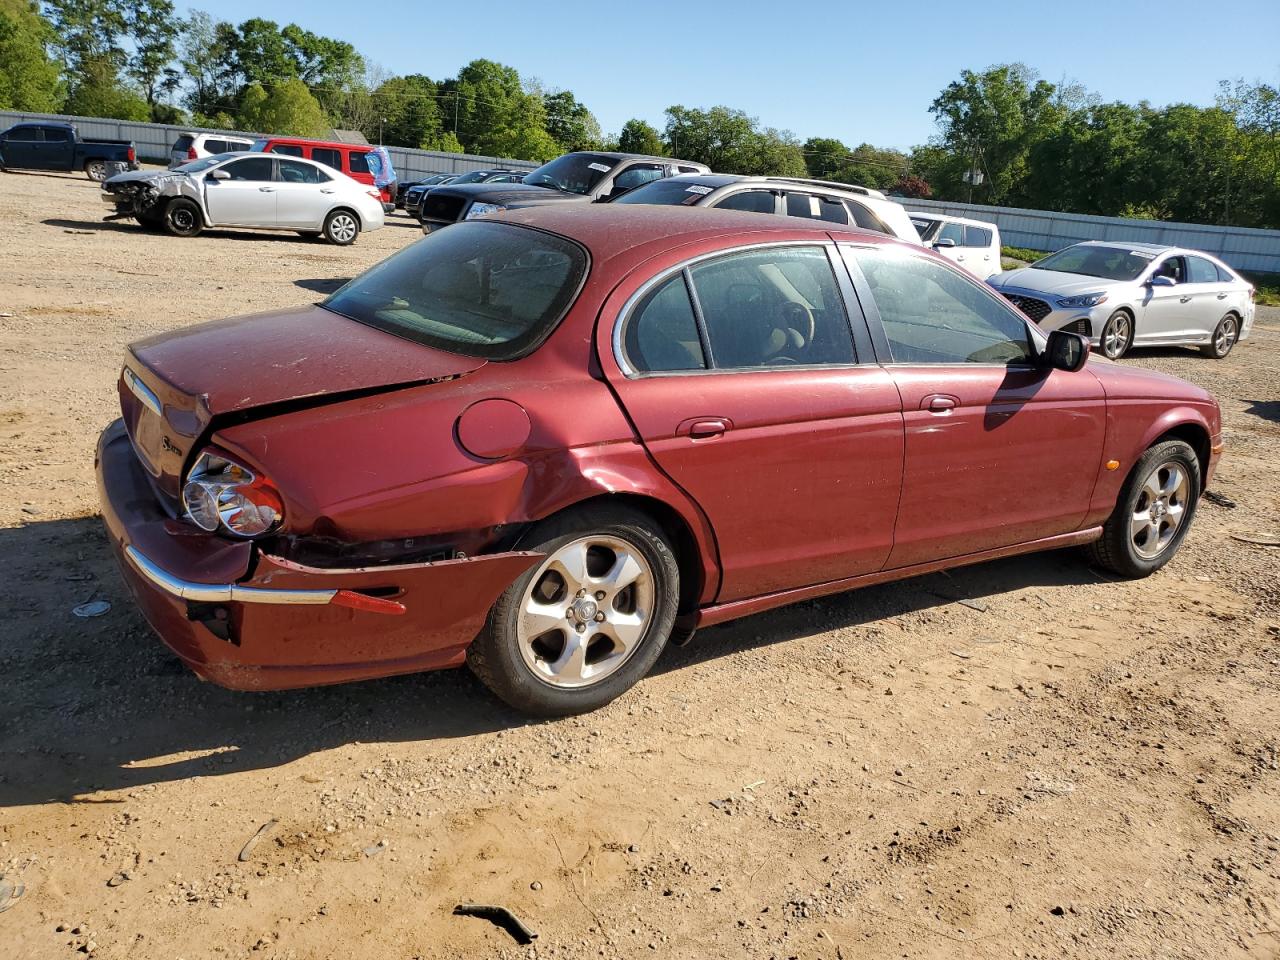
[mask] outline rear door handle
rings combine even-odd
[[[1226,299],[1228,296],[1228,294],[1224,292],[1217,293],[1217,299],[1220,300]]]
[[[336,192],[336,190],[332,188],[321,188],[321,193],[326,194],[332,194]]]
[[[676,435],[687,436],[694,440],[705,439],[711,439],[722,435],[731,428],[731,422],[725,418],[707,417],[709,418],[693,418],[682,422],[677,426]]]
[[[1189,295],[1180,297],[1180,303],[1184,303],[1188,302],[1193,298]]]
[[[932,395],[925,398],[921,403],[921,407],[935,413],[946,413],[956,408],[958,404],[958,398],[948,395]]]
[[[269,187],[264,186],[259,188],[260,192],[266,192],[264,193],[274,192],[275,188]]]

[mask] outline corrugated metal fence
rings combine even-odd
[[[906,209],[947,214],[992,222],[998,225],[1004,245],[1053,252],[1078,241],[1093,240],[1158,243],[1203,250],[1218,256],[1231,266],[1248,271],[1280,273],[1280,231],[1106,217],[941,201],[903,200]]]
[[[190,132],[223,133],[254,138],[258,134],[189,126],[182,126],[70,116],[0,111],[0,130],[18,122],[50,120],[75,123],[84,138],[128,140],[134,141],[140,160],[167,164],[171,146],[180,134]],[[400,180],[411,180],[437,173],[464,173],[471,170],[498,167],[516,169],[532,169],[539,165],[532,162],[466,154],[441,153],[398,147],[387,147]]]

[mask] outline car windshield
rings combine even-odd
[[[491,175],[490,171],[479,170],[468,173],[458,177],[452,181],[455,184],[462,184],[482,182],[487,177]]]
[[[1154,258],[1154,254],[1118,247],[1080,244],[1066,248],[1033,264],[1032,269],[1051,271],[1083,275],[1118,281],[1133,281],[1143,272]]]
[[[589,262],[583,248],[560,236],[516,225],[472,220],[431,234],[347,283],[320,305],[336,313],[402,337],[458,354],[501,361],[515,359],[534,349],[551,331],[567,311],[581,287]]]
[[[929,241],[940,226],[942,221],[925,218],[920,218],[912,217],[911,222],[916,229],[922,241]]]
[[[539,167],[525,176],[524,183],[582,195],[589,194],[616,165],[618,160],[607,156],[588,153],[570,153]]]
[[[173,172],[195,173],[200,172],[235,157],[235,153],[222,153],[213,155],[184,164],[175,168]]]
[[[655,180],[619,195],[610,202],[623,203],[692,206],[717,187],[682,178]]]

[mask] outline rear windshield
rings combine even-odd
[[[1069,273],[1119,281],[1132,281],[1150,265],[1154,255],[1145,251],[1131,250],[1126,248],[1095,245],[1076,245],[1060,251],[1033,264],[1032,269]]]
[[[191,148],[193,141],[193,137],[189,135],[182,135],[177,138],[173,145],[172,150],[176,152],[186,152]]]
[[[625,203],[693,206],[716,187],[681,178],[655,180],[627,192],[609,202],[616,203]]]
[[[431,234],[347,283],[320,305],[333,312],[411,340],[459,354],[495,360],[514,360],[538,346],[567,312],[583,283],[589,262],[584,249],[562,237],[529,228],[490,221],[468,221]]]

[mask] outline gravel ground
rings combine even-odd
[[[134,611],[112,566],[96,514],[91,452],[98,431],[115,416],[114,385],[124,344],[151,333],[212,318],[308,301],[417,236],[403,216],[344,250],[286,235],[216,233],[185,242],[102,221],[95,187],[80,177],[0,174],[0,482],[0,557],[7,575],[0,582],[0,873],[26,891],[0,918],[0,953],[9,958],[503,958],[1260,957],[1280,953],[1280,549],[1232,539],[1280,536],[1280,310],[1264,310],[1253,338],[1220,363],[1180,350],[1146,352],[1123,362],[1174,372],[1212,388],[1224,407],[1227,449],[1214,490],[1177,560],[1145,582],[1115,582],[1066,552],[1005,561],[808,603],[706,631],[621,700],[589,717],[533,724],[499,706],[464,670],[292,693],[245,695],[203,685],[168,656]],[[460,901],[509,904],[541,937],[527,948],[484,921],[450,915]],[[106,616],[79,620],[71,608],[97,598],[112,604]],[[241,861],[239,852],[264,824],[272,824]]]

